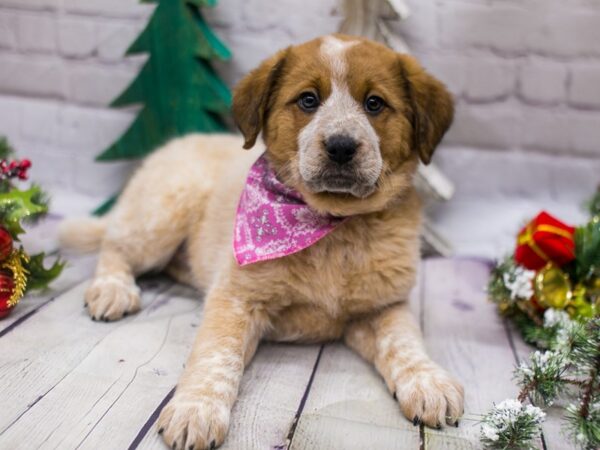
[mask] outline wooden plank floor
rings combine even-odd
[[[530,351],[509,326],[499,319],[483,292],[489,271],[488,262],[470,259],[430,259],[422,262],[419,286],[414,293],[410,306],[419,318],[431,356],[461,380],[466,387],[466,414],[459,427],[433,431],[405,420],[375,369],[340,343],[310,346],[263,344],[243,377],[239,399],[234,408],[231,428],[223,448],[235,450],[272,449],[319,450],[386,449],[478,449],[479,417],[494,403],[517,394],[511,379],[514,365]],[[116,323],[92,322],[83,307],[82,296],[94,264],[93,258],[75,260],[50,292],[25,299],[8,318],[0,323],[0,449],[58,448],[63,449],[135,449],[164,448],[153,427],[159,412],[170,396],[181,371],[202,316],[201,294],[160,277],[142,279],[143,311]],[[563,438],[555,413],[546,424],[539,448],[554,450],[571,448]]]

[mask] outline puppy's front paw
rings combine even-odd
[[[136,285],[133,279],[129,279],[115,276],[101,276],[95,278],[85,293],[85,299],[89,314],[95,320],[103,320],[108,321],[117,320],[129,313],[137,312],[140,308],[140,290]]]
[[[204,397],[196,398],[192,395],[176,394],[162,411],[158,420],[158,432],[162,435],[165,442],[171,449],[200,450],[207,450],[215,448],[223,443],[229,426],[230,410],[226,403],[216,397]]]
[[[460,417],[464,411],[464,390],[461,384],[444,370],[432,363],[428,363],[405,370],[398,374],[395,385],[396,390],[395,394],[404,415],[416,425],[422,422],[429,427],[440,428],[446,424],[457,425]]]

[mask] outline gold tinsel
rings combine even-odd
[[[15,249],[0,265],[0,269],[6,269],[10,271],[12,275],[14,283],[14,290],[7,303],[9,307],[15,306],[23,296],[26,290],[28,272],[23,265],[23,262],[29,262],[29,256],[21,249]]]

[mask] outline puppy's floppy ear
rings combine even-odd
[[[249,73],[238,83],[234,90],[232,110],[234,121],[242,133],[245,139],[244,148],[249,149],[254,145],[267,117],[272,97],[283,71],[288,49],[283,49],[269,59],[262,62],[260,66]]]
[[[434,151],[452,122],[454,113],[454,108],[452,96],[441,82],[426,72],[413,57],[401,54],[400,59],[400,75],[403,79],[405,92],[411,109],[409,114],[413,127],[413,145],[418,152],[421,160],[426,164],[430,162]]]

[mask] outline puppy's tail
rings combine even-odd
[[[82,217],[80,218],[66,219],[60,224],[59,231],[59,240],[61,248],[68,250],[73,250],[82,253],[90,253],[99,250],[102,241],[106,231],[108,220],[106,217],[99,218],[97,217]]]

